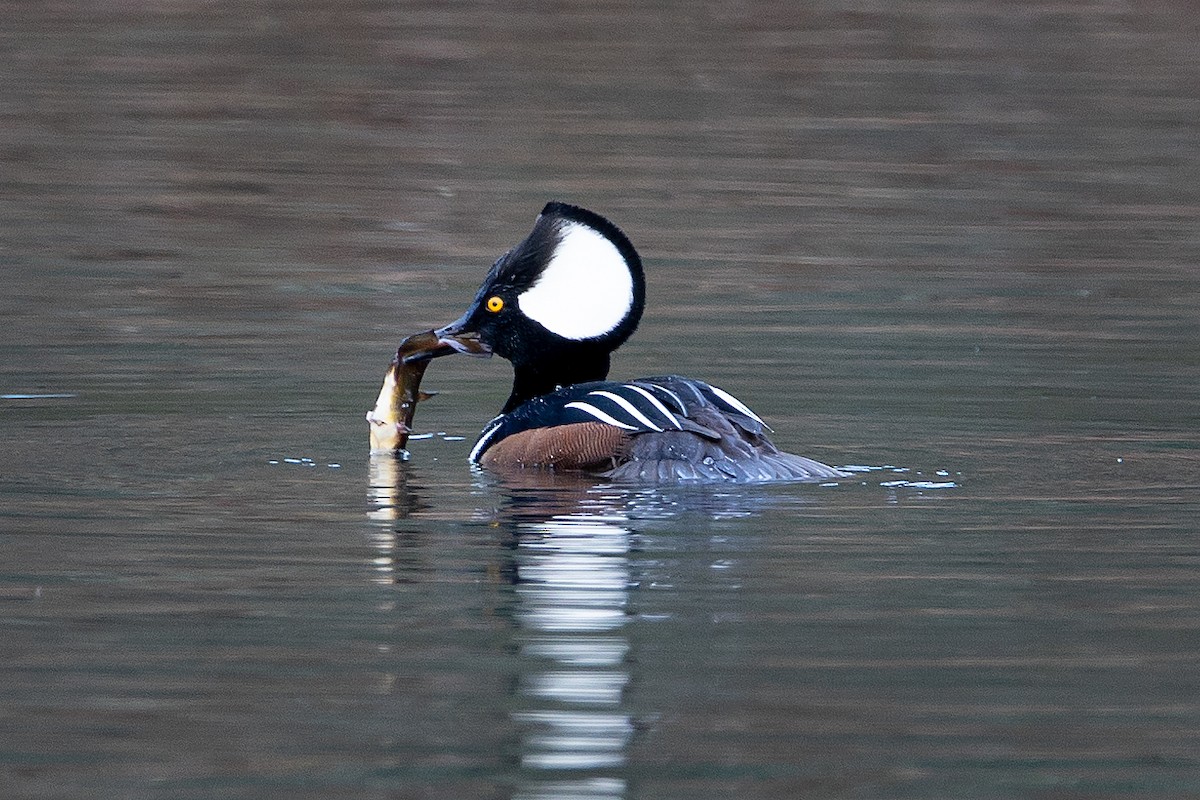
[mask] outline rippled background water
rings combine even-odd
[[[1200,468],[1200,227],[1200,30],[1190,4],[1008,2],[403,4],[399,3],[0,3],[0,544],[0,794],[7,798],[587,798],[764,797],[1174,798],[1200,795]],[[493,258],[524,235],[543,202],[557,197],[595,208],[624,226],[648,262],[649,312],[614,364],[617,377],[679,371],[732,389],[772,422],[779,445],[835,464],[878,467],[838,486],[622,488],[548,477],[502,482],[465,467],[470,441],[507,395],[506,364],[446,358],[425,379],[443,394],[421,407],[411,463],[368,460],[364,415],[399,338],[457,317]]]

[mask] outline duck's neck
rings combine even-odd
[[[609,353],[604,352],[585,355],[574,354],[569,358],[539,361],[535,364],[514,365],[514,378],[512,391],[501,413],[508,413],[530,399],[552,392],[558,388],[585,382],[604,380],[608,375],[610,364]]]

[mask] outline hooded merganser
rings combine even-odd
[[[470,307],[458,320],[436,331],[440,346],[425,357],[458,351],[476,355],[496,354],[513,363],[513,389],[500,414],[487,424],[470,453],[470,462],[491,468],[544,468],[590,472],[613,480],[670,481],[718,480],[733,481],[809,480],[844,477],[844,472],[805,457],[780,452],[765,435],[769,428],[750,408],[729,393],[701,381],[674,376],[608,382],[610,356],[636,329],[644,308],[645,282],[640,258],[625,234],[605,217],[575,206],[553,201],[544,207],[528,237],[494,263]]]

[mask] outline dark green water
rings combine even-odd
[[[1200,63],[1200,31],[1188,4],[906,3],[560,5],[553,10],[504,4],[8,4],[0,32],[0,500],[0,795],[6,798],[1170,798],[1200,796]],[[639,332],[613,361],[617,378],[678,371],[731,389],[769,420],[782,447],[835,464],[877,467],[837,486],[623,488],[538,476],[503,482],[465,466],[471,441],[507,395],[507,365],[459,358],[437,361],[424,382],[443,394],[421,406],[411,462],[370,461],[364,416],[399,338],[458,317],[492,259],[523,236],[544,201],[557,198],[592,207],[624,226],[647,262],[650,306]]]

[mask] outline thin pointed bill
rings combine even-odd
[[[486,358],[492,355],[492,348],[481,340],[477,332],[466,328],[466,315],[464,317],[431,333],[437,337],[439,346],[451,348],[455,352],[473,356]],[[438,357],[449,352],[436,352],[429,357]]]

